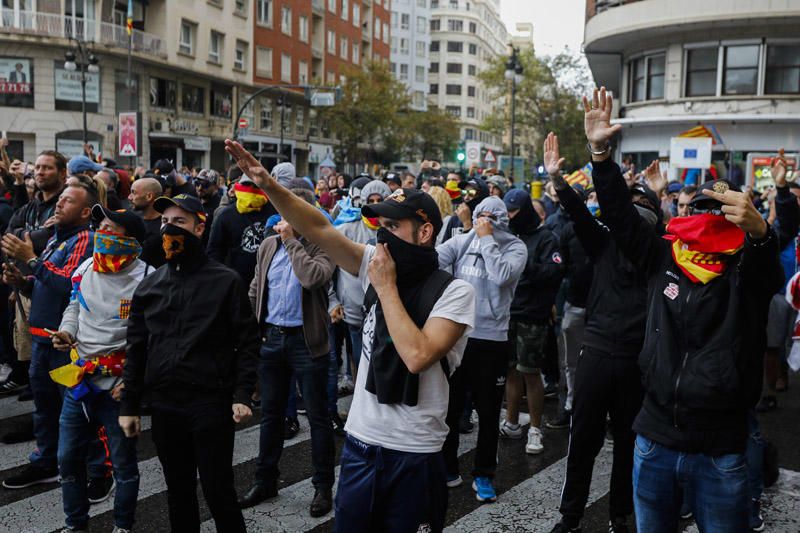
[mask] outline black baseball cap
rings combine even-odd
[[[169,174],[174,170],[174,166],[169,160],[165,159],[159,159],[154,165],[153,169],[158,175],[165,176]]]
[[[393,219],[417,218],[423,222],[428,222],[432,224],[437,235],[442,227],[441,212],[432,197],[426,193],[416,189],[408,188],[402,188],[396,190],[383,201],[379,203],[366,205],[361,208],[364,216],[371,218],[382,216]]]
[[[385,182],[392,182],[398,185],[402,184],[401,180],[398,174],[394,172],[391,172],[387,173],[384,179]]]
[[[127,235],[132,237],[142,243],[146,235],[146,230],[142,218],[131,210],[123,210],[113,211],[108,209],[100,204],[95,204],[92,209],[92,220],[98,225],[103,219],[107,218],[125,228]]]
[[[157,198],[154,202],[153,207],[157,212],[162,213],[168,208],[172,206],[176,206],[186,211],[197,215],[201,222],[206,222],[206,214],[200,201],[197,197],[185,194],[179,194],[172,198],[164,196]]]
[[[631,194],[638,194],[645,197],[650,205],[643,206],[658,214],[660,205],[658,198],[654,191],[644,185],[640,184],[635,184],[631,189]]]
[[[719,201],[705,194],[705,191],[713,191],[722,194],[729,190],[740,191],[739,187],[725,179],[720,179],[716,180],[709,180],[702,184],[698,189],[697,193],[691,201],[689,205],[694,206],[703,202],[713,202],[718,205]]]

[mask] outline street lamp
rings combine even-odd
[[[83,136],[83,143],[88,144],[87,112],[86,109],[86,82],[87,84],[86,72],[94,74],[99,73],[98,59],[91,50],[86,47],[87,42],[71,37],[69,41],[74,41],[75,45],[75,49],[66,52],[64,66],[65,70],[72,72],[76,71],[80,65],[81,78],[82,100]],[[77,59],[80,63],[75,63]]]
[[[519,48],[511,47],[511,55],[506,63],[505,79],[511,82],[512,91],[511,104],[511,129],[510,136],[511,158],[510,177],[513,178],[515,157],[515,101],[517,85],[522,82],[523,67],[519,59]]]

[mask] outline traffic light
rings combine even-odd
[[[463,142],[460,142],[456,153],[456,159],[459,163],[463,163],[466,159],[466,157],[465,146]]]

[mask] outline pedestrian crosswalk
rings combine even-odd
[[[501,441],[498,454],[500,462],[496,483],[498,502],[482,506],[476,501],[470,487],[470,472],[477,440],[477,427],[472,433],[461,436],[459,453],[464,485],[451,491],[447,529],[449,533],[511,531],[548,532],[560,518],[558,508],[566,465],[566,431],[545,432],[546,452],[537,457],[524,454],[525,439]],[[299,434],[286,444],[281,464],[282,477],[277,498],[244,511],[248,531],[268,532],[331,531],[333,524],[333,513],[320,518],[311,518],[308,510],[314,491],[311,482],[310,433],[306,418],[301,417]],[[61,492],[57,485],[52,484],[19,491],[0,491],[0,532],[47,533],[63,527]],[[140,486],[136,531],[169,531],[166,503],[166,490],[160,465],[149,437],[148,423],[140,442]],[[765,493],[763,505],[769,532],[800,531],[800,473],[782,469],[779,482]],[[258,450],[258,421],[251,421],[236,432],[233,462],[237,492],[242,493],[252,484]],[[598,456],[593,477],[589,506],[607,506],[606,497],[611,468],[611,449],[607,444]],[[33,445],[29,442],[18,445],[0,445],[0,480],[24,463]],[[12,422],[21,420],[32,408],[32,403],[0,398],[0,430],[6,431]],[[113,527],[113,498],[91,507],[92,520],[90,531],[110,531]],[[201,516],[203,533],[216,531],[209,512],[202,503]],[[587,533],[604,531],[598,521],[593,527],[583,527]],[[340,410],[347,410],[351,397],[339,399]],[[692,526],[688,526],[686,533],[698,531]],[[341,448],[341,439],[337,439],[337,451]]]

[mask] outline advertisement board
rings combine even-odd
[[[118,150],[119,156],[124,156],[133,157],[138,155],[138,114],[135,112],[128,112],[124,113],[120,113],[118,119]]]

